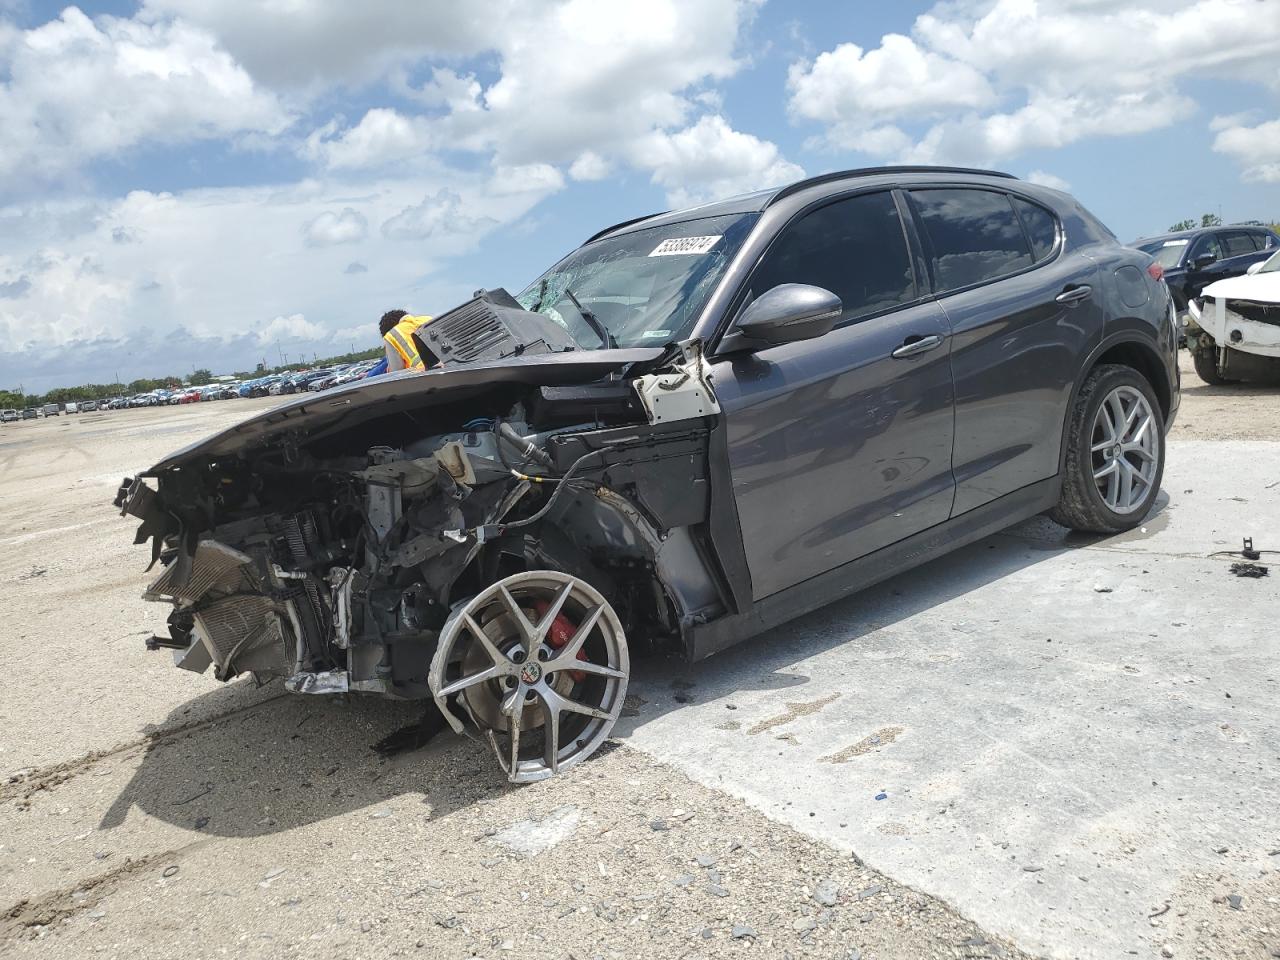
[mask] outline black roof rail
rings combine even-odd
[[[654,217],[660,216],[669,211],[663,211],[659,213],[650,214],[616,223],[601,230],[589,237],[582,245],[586,245],[612,232]]]
[[[791,184],[781,189],[770,198],[766,207],[786,197],[805,189],[815,186],[847,179],[880,175],[933,173],[977,175],[1013,179],[1019,179],[1015,176],[1005,172],[976,168],[922,165],[901,165],[860,168],[823,174]]]

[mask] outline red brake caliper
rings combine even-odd
[[[550,645],[557,650],[565,646],[576,633],[578,627],[561,612],[555,618],[548,633],[547,640]],[[538,599],[533,602],[536,615],[540,618],[544,616],[551,605],[548,601]],[[586,674],[581,670],[570,671],[570,675],[574,682],[580,682],[585,679]],[[580,650],[577,655],[577,660],[588,661],[584,651]]]

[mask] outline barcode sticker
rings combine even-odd
[[[704,254],[710,251],[721,238],[721,236],[696,236],[692,237],[670,238],[662,241],[648,256],[697,255]]]

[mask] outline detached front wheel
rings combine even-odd
[[[1051,514],[1055,521],[1076,531],[1114,534],[1138,526],[1148,513],[1159,490],[1163,474],[1165,454],[1163,415],[1150,384],[1138,371],[1123,365],[1102,365],[1091,372],[1080,391],[1068,426],[1069,435],[1061,498]]]
[[[629,671],[629,654],[622,624],[610,604],[587,581],[559,571],[537,570],[506,577],[454,609],[442,630],[428,682],[438,706],[455,727],[460,727],[448,704],[455,695],[467,715],[488,740],[510,782],[525,783],[546,779],[587,759],[607,738],[623,707]]]

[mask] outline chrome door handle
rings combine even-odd
[[[943,343],[943,337],[937,334],[925,336],[914,335],[906,338],[903,344],[892,351],[891,356],[900,359],[913,357],[931,351]]]
[[[1067,288],[1055,298],[1057,303],[1069,306],[1073,306],[1091,297],[1092,295],[1092,288],[1088,285],[1080,285]]]

